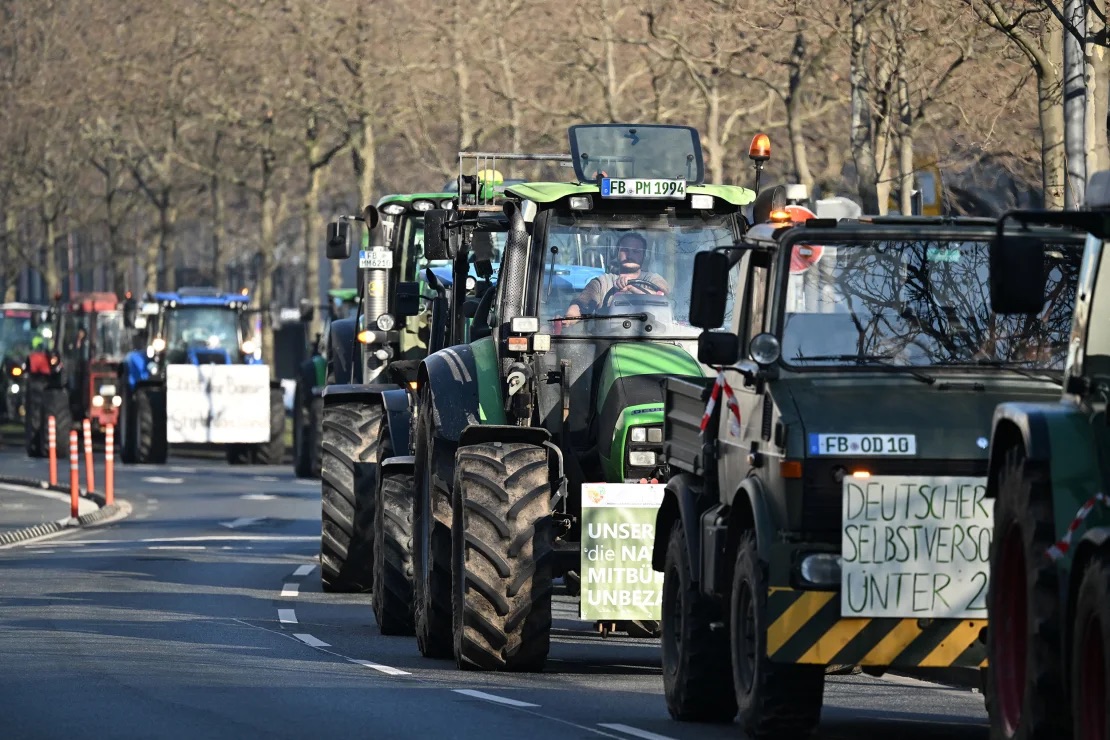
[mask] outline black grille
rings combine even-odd
[[[850,471],[860,469],[869,471],[873,476],[898,475],[903,476],[924,475],[947,476],[986,476],[988,471],[988,460],[984,458],[972,460],[947,460],[858,458],[816,459],[806,459],[803,476],[804,484],[801,528],[808,532],[839,532],[841,524],[842,500],[842,484],[836,482],[834,472],[837,467],[843,467]]]

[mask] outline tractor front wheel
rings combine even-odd
[[[408,472],[380,472],[374,519],[374,533],[375,539],[373,580],[376,585],[372,599],[372,605],[380,631],[385,635],[415,635],[414,617],[413,518],[413,475]],[[393,455],[388,441],[383,441],[382,460]]]
[[[451,504],[447,494],[435,481],[434,415],[429,393],[426,387],[422,392],[416,427],[414,494],[414,618],[418,648],[423,656],[429,658],[449,658],[453,656],[451,596]]]
[[[168,450],[166,438],[166,420],[165,395],[150,387],[141,387],[135,391],[133,398],[135,402],[136,438],[136,462],[142,463],[161,464],[166,462]]]
[[[549,652],[552,617],[552,579],[553,525],[550,506],[551,490],[546,449],[532,444],[491,442],[460,447],[456,457],[452,526],[452,615],[455,658],[459,667],[498,671],[542,671]]]
[[[1071,668],[1072,720],[1075,740],[1105,740],[1110,724],[1110,637],[1110,614],[1107,606],[1110,602],[1110,559],[1104,554],[1098,554],[1087,564],[1078,589],[1072,630]]]
[[[45,383],[41,378],[30,377],[25,383],[24,414],[25,440],[25,448],[29,457],[40,458],[47,454],[47,450],[43,443],[45,438],[43,431],[45,417],[43,410]]]

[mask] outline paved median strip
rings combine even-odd
[[[453,692],[483,700],[508,706],[523,708],[528,708],[539,707],[540,705],[499,696],[481,691],[470,689],[454,689]]]

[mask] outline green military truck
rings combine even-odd
[[[457,283],[469,265],[467,233],[500,214],[507,235],[495,286],[477,304],[466,340],[459,328],[459,310],[451,310],[451,345],[426,357],[417,376],[418,411],[411,455],[385,465],[414,477],[413,539],[415,633],[424,656],[454,658],[461,668],[500,671],[541,671],[549,654],[554,583],[560,577],[579,584],[579,618],[605,624],[645,624],[657,619],[657,586],[645,554],[646,582],[634,589],[577,577],[598,553],[613,567],[598,569],[601,580],[641,573],[638,551],[648,549],[661,472],[662,378],[675,375],[704,377],[706,370],[695,358],[697,332],[688,320],[694,255],[733,243],[747,225],[740,212],[756,195],[747,188],[706,184],[698,133],[689,127],[615,124],[571,126],[568,155],[460,153],[460,160],[503,164],[524,160],[573,169],[575,181],[536,181],[506,186],[504,204],[486,204],[478,175],[461,174],[460,203],[441,229],[427,234],[428,255],[451,258]],[[599,543],[597,533],[631,533],[628,541]]]
[[[663,456],[671,475],[656,521],[653,566],[664,573],[662,658],[667,709],[678,720],[727,721],[738,715],[749,736],[761,738],[805,736],[819,723],[828,666],[858,666],[875,675],[889,669],[965,668],[974,671],[984,664],[992,511],[985,499],[991,418],[1002,400],[1050,401],[1059,395],[1081,240],[1060,228],[1032,232],[1051,248],[1044,252],[1048,287],[1038,322],[994,313],[989,306],[989,261],[996,253],[994,220],[907,217],[791,222],[789,212],[771,210],[771,222],[754,226],[736,245],[697,256],[690,313],[692,323],[707,330],[699,337],[699,360],[721,370],[715,380],[669,379],[666,386]]]
[[[1044,266],[1051,263],[1053,248],[1024,231],[1034,224],[1058,224],[1089,233],[1079,272],[1074,315],[1055,317],[1052,332],[1069,337],[1060,393],[1036,403],[1013,401],[997,406],[991,436],[987,497],[994,499],[995,527],[990,559],[987,701],[991,716],[992,738],[1107,738],[1110,706],[1110,547],[1110,429],[1106,406],[1110,387],[1110,189],[1110,170],[1092,176],[1083,210],[1062,212],[1014,212],[1000,218],[997,257],[991,264],[993,309],[1033,326],[1043,321],[1044,301],[1061,300],[1051,276],[1046,286]],[[1002,230],[1016,220],[1024,229],[1016,233]]]

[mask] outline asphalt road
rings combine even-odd
[[[739,738],[738,726],[699,726],[670,721],[664,703],[657,641],[601,637],[573,618],[570,602],[561,602],[548,672],[538,675],[497,675],[457,671],[451,663],[421,658],[412,639],[380,636],[366,595],[323,594],[319,584],[319,489],[317,481],[296,481],[288,468],[232,468],[217,462],[174,457],[166,467],[124,467],[117,472],[117,494],[133,504],[132,517],[119,523],[0,550],[0,707],[5,738],[111,737],[116,738],[488,738]],[[820,738],[986,739],[986,718],[980,694],[905,678],[828,677]],[[0,470],[10,475],[45,474],[45,463],[27,460],[11,448],[0,452]]]

